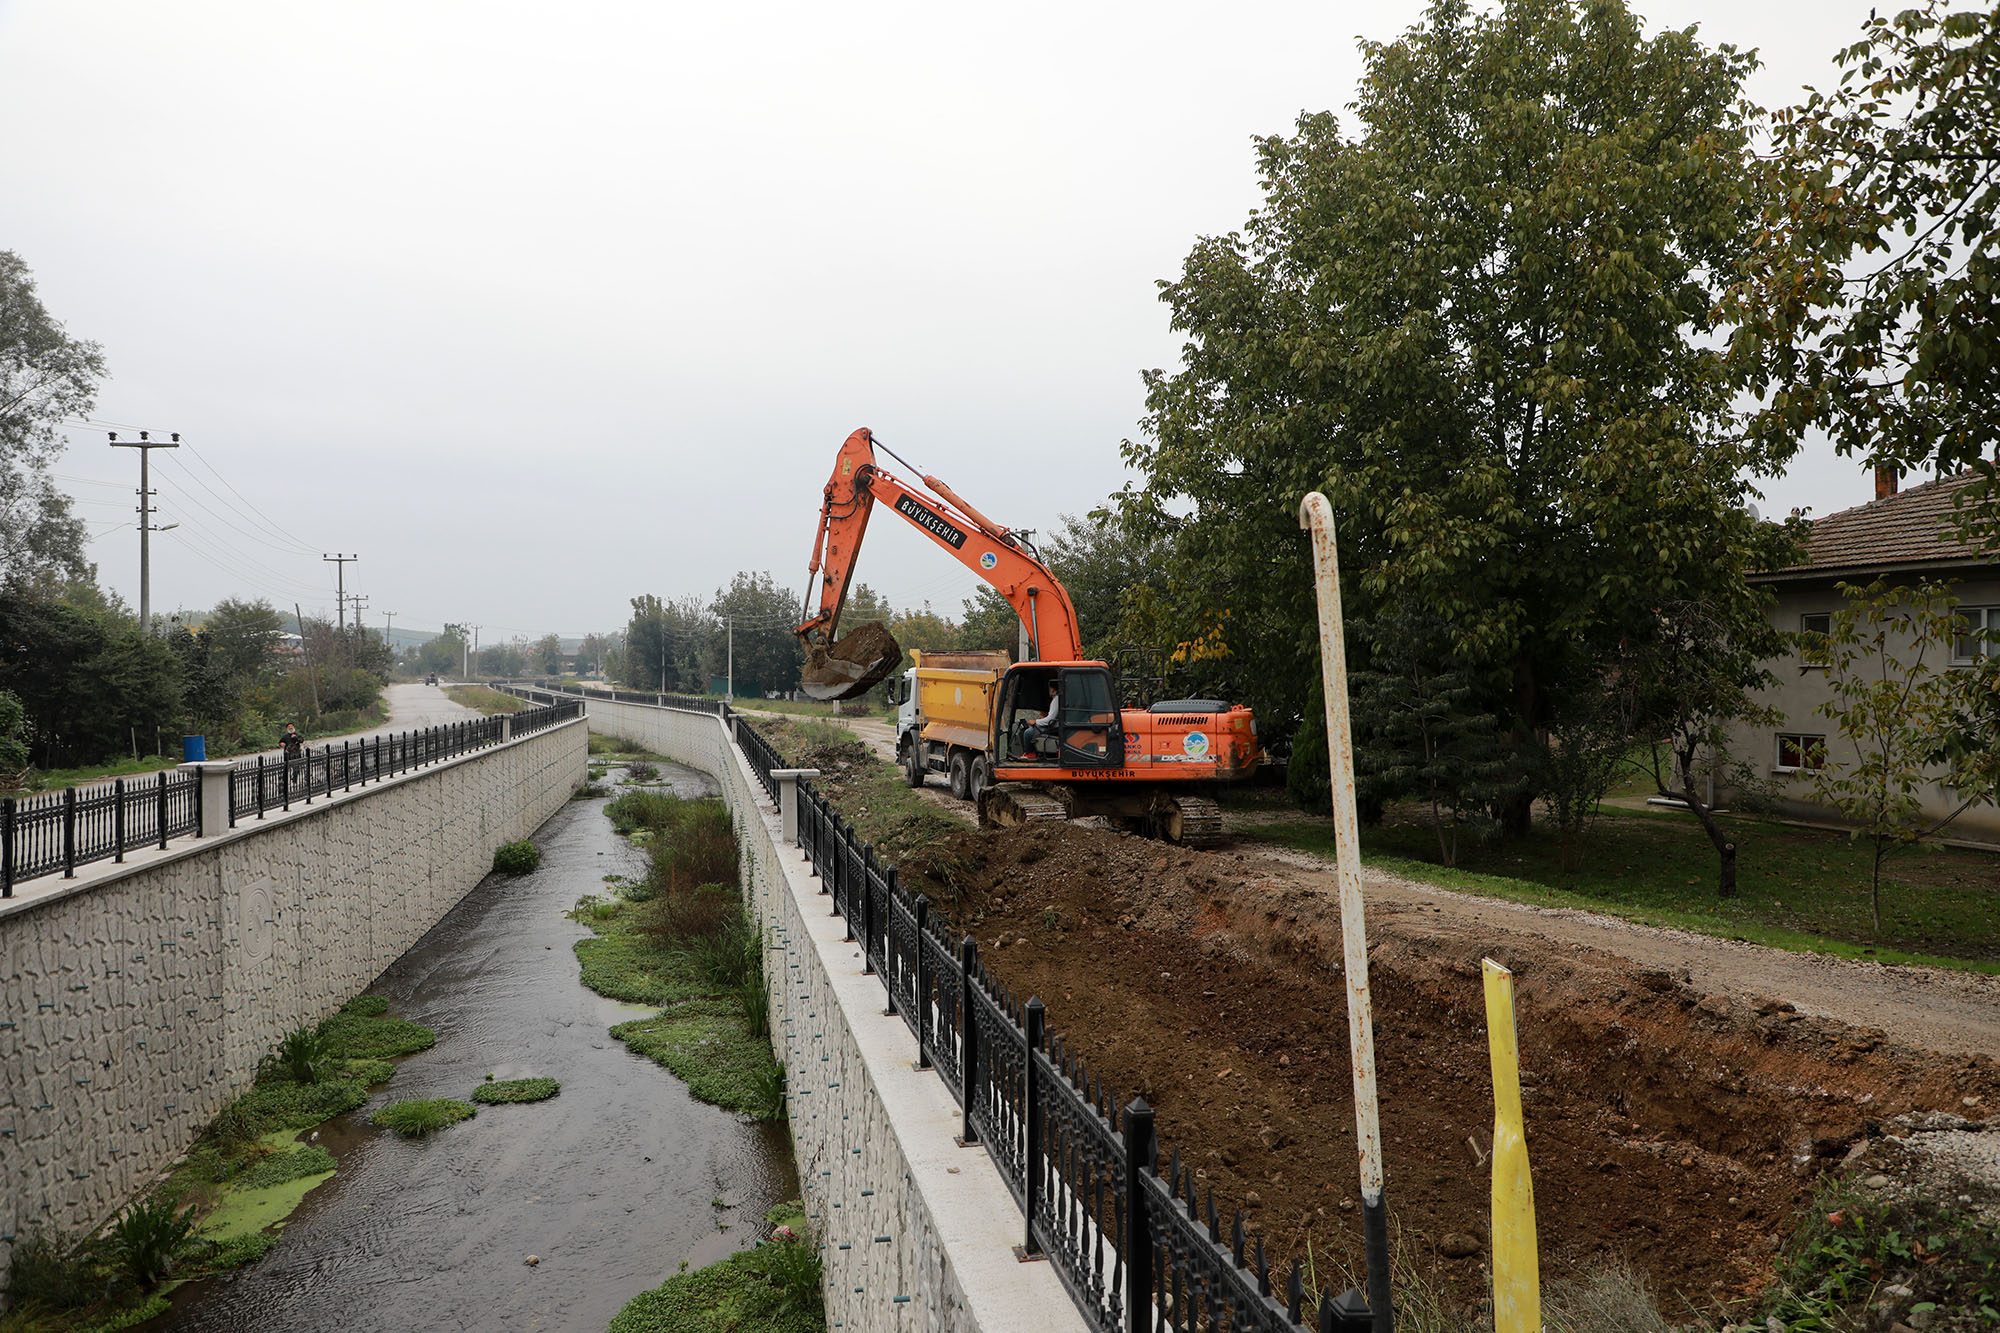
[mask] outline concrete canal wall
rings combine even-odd
[[[825,1242],[828,1326],[863,1331],[976,1330],[980,1333],[1081,1333],[1086,1326],[1047,1262],[1019,1262],[1011,1248],[1022,1240],[1022,1213],[983,1149],[956,1146],[960,1109],[934,1073],[915,1069],[916,1044],[901,1019],[885,1013],[885,994],[876,977],[864,974],[859,944],[850,942],[798,849],[784,843],[781,818],[718,716],[592,698],[588,704],[590,727],[714,775],[734,813],[755,915],[766,937],[774,1049],[787,1068],[795,1154],[808,1209]]]
[[[98,1226],[168,1164],[253,1077],[256,1063],[286,1032],[324,1017],[372,982],[488,873],[496,846],[529,836],[585,781],[588,763],[585,724],[579,720],[262,819],[246,818],[235,829],[79,869],[76,878],[31,880],[0,906],[0,1276],[16,1238],[38,1228],[71,1232]]]

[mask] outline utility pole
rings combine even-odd
[[[362,637],[363,628],[361,618],[361,610],[370,600],[367,596],[358,594],[349,596],[348,603],[354,610],[357,639]]]
[[[726,696],[727,702],[733,704],[734,700],[733,681],[733,616],[725,616],[727,637],[726,641],[727,645],[727,689]]]
[[[150,523],[150,516],[158,510],[149,503],[153,493],[149,484],[149,451],[158,448],[179,448],[179,436],[177,432],[171,434],[170,442],[151,442],[147,431],[140,431],[138,441],[120,441],[116,432],[108,432],[111,446],[134,448],[140,451],[140,479],[139,496],[140,577],[139,614],[143,633],[150,634],[150,584],[149,533],[155,530],[164,531],[179,525],[171,524],[156,529]]]
[[[337,563],[337,599],[339,627],[344,635],[346,600],[344,589],[344,569],[345,563],[358,561],[358,555],[343,555],[336,553],[332,555],[323,555],[323,562]]]
[[[393,620],[397,613],[390,611],[384,613],[386,623],[385,634],[385,645],[390,646],[393,653],[392,635],[393,631]]]
[[[471,627],[473,631],[473,639],[471,647],[472,656],[475,660],[478,656],[478,644],[479,634],[482,626],[475,625]]]

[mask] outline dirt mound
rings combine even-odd
[[[1389,1202],[1415,1259],[1467,1296],[1484,1291],[1483,1254],[1448,1260],[1437,1247],[1448,1232],[1482,1237],[1489,1206],[1490,1090],[1479,960],[1489,952],[1515,971],[1524,1083],[1544,1257],[1553,1273],[1623,1254],[1645,1270],[1664,1299],[1710,1305],[1763,1287],[1780,1237],[1812,1182],[1899,1114],[2000,1105],[2000,1073],[1986,1056],[1955,1059],[1891,1047],[1878,1032],[1802,1015],[1777,997],[1751,1003],[1695,991],[1684,978],[1581,947],[1492,942],[1421,909],[1379,914],[1369,924]],[[1224,1210],[1240,1206],[1276,1260],[1306,1253],[1358,1265],[1361,1243],[1337,904],[1322,888],[1281,864],[1232,852],[1196,852],[1071,825],[951,837],[952,882],[928,885],[1011,990],[1044,999],[1051,1029],[1125,1100],[1139,1093],[1157,1109],[1163,1145],[1179,1148]]]

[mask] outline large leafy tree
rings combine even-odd
[[[91,409],[98,380],[105,371],[99,346],[73,338],[43,307],[26,264],[13,252],[0,250],[0,584],[32,578],[81,579],[90,576],[83,552],[83,531],[66,498],[51,484],[46,468],[63,446],[57,427],[65,417],[83,415]]]
[[[733,633],[734,682],[737,694],[755,696],[766,692],[796,688],[804,662],[804,650],[794,631],[798,623],[799,594],[777,584],[768,572],[739,572],[727,588],[718,589],[708,609],[714,621],[729,621],[734,626],[710,637],[706,664],[713,675],[723,675],[728,666],[729,634]]]
[[[1840,85],[1777,114],[1769,207],[1737,296],[1743,324],[1737,343],[1755,355],[1752,385],[1764,397],[1755,428],[1778,443],[1823,428],[1840,449],[1885,465],[1952,473],[1971,466],[1985,474],[1981,483],[1958,493],[1972,534],[1991,538],[2000,526],[1993,448],[2000,439],[2000,398],[1992,390],[2000,359],[2000,73],[2000,4],[1966,7],[1932,0],[1894,14],[1872,14],[1855,43],[1838,54]]]
[[[1766,558],[1757,548],[1776,538],[1745,511],[1746,478],[1776,467],[1782,452],[1741,438],[1715,310],[1722,283],[1757,217],[1741,83],[1753,58],[1678,30],[1648,36],[1621,0],[1507,0],[1489,13],[1460,0],[1437,0],[1421,24],[1389,44],[1368,43],[1351,133],[1326,112],[1301,117],[1295,135],[1258,141],[1264,204],[1239,232],[1202,239],[1163,294],[1186,341],[1180,370],[1148,374],[1147,436],[1124,450],[1145,481],[1121,499],[1142,534],[1169,538],[1168,573],[1148,611],[1159,639],[1211,643],[1232,687],[1279,729],[1303,713],[1316,650],[1309,555],[1295,520],[1300,496],[1319,488],[1334,502],[1349,614],[1362,623],[1395,624],[1395,608],[1414,608],[1444,625],[1438,670],[1466,669],[1517,744],[1550,722],[1555,702],[1664,601],[1699,597]]]

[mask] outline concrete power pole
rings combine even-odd
[[[339,619],[339,627],[344,635],[346,600],[344,589],[344,569],[345,563],[358,561],[358,555],[343,555],[336,553],[332,555],[323,555],[323,562],[337,563],[337,615]]]
[[[179,448],[179,433],[171,433],[170,442],[151,442],[147,431],[141,431],[137,441],[120,441],[115,431],[108,434],[111,446],[134,448],[140,451],[140,480],[139,495],[140,574],[139,615],[143,633],[151,634],[149,536],[152,530],[164,531],[179,525],[171,524],[156,528],[150,524],[150,516],[158,510],[149,503],[153,493],[149,484],[149,451],[158,448]]]
[[[733,679],[733,616],[725,617],[727,636],[726,681],[727,679],[726,698],[727,702],[733,704],[734,700]]]

